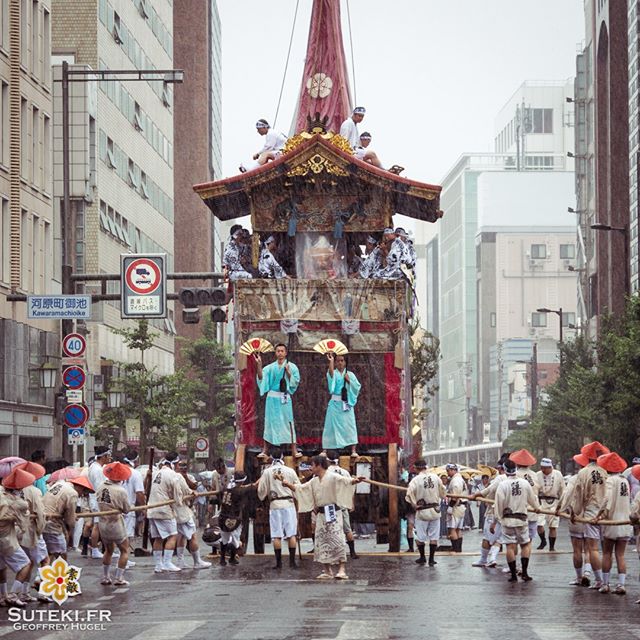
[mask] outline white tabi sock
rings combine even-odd
[[[620,574],[618,574],[618,583],[623,586],[625,586],[626,578],[626,574],[622,573]]]
[[[17,580],[15,580],[13,584],[12,591],[12,593],[18,594],[22,593],[23,587],[23,583]]]
[[[156,566],[156,567],[160,567],[162,564],[163,553],[162,550],[153,550],[153,556],[155,560]]]
[[[122,580],[124,577],[125,569],[117,568],[116,567],[115,574],[115,579],[118,580]]]
[[[584,566],[584,572],[587,573],[592,573],[593,575],[593,570],[591,564],[589,563],[585,563]]]
[[[480,561],[484,563],[488,562],[487,561],[488,555],[490,550],[483,547],[481,547]]]
[[[601,570],[594,570],[593,572],[596,579],[596,580],[601,582],[603,579],[603,574]]]
[[[194,566],[198,565],[201,561],[200,552],[201,551],[198,550],[191,552],[192,559],[193,557]]]
[[[162,561],[164,566],[168,566],[172,561],[173,554],[173,550],[164,550],[162,556]]]
[[[609,584],[610,578],[610,573],[606,572],[603,572],[602,575],[602,579],[604,584],[607,585]]]
[[[184,557],[185,549],[185,547],[177,547],[176,552],[177,558],[179,561],[183,561]]]
[[[111,566],[112,565],[108,564],[109,565],[103,564],[103,574],[104,578],[109,578],[110,576],[110,570]]]
[[[30,589],[31,585],[29,581],[25,581],[23,584],[23,589],[22,593],[26,595],[29,594]]]
[[[575,568],[575,571],[577,579],[579,580],[581,579],[583,574],[583,570],[581,566],[580,568]]]
[[[500,549],[500,547],[496,545],[493,545],[489,551],[489,553],[488,562],[491,563],[496,562]]]
[[[2,582],[4,583],[0,583],[0,596],[4,596],[7,595],[7,586],[6,582]]]

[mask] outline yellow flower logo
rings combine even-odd
[[[39,573],[42,581],[39,590],[39,594],[51,597],[57,604],[62,605],[70,596],[75,596],[81,593],[79,581],[81,568],[70,565],[62,558],[57,558],[52,564],[39,568]]]

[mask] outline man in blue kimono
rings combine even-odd
[[[283,444],[291,443],[293,456],[298,458],[303,456],[297,449],[292,404],[292,396],[298,388],[300,381],[300,375],[298,367],[287,360],[287,347],[283,344],[276,344],[275,349],[276,361],[263,368],[260,353],[254,352],[257,370],[257,383],[262,397],[266,394],[264,438],[263,450],[257,457],[264,459],[268,458],[267,449],[269,445],[279,447]]]
[[[361,384],[353,372],[347,370],[347,361],[344,355],[336,356],[332,353],[326,353],[329,364],[327,375],[327,380],[330,399],[327,408],[322,439],[323,450],[332,449],[339,450],[347,447],[351,447],[351,457],[358,457],[356,450],[358,439],[354,408],[361,388]]]

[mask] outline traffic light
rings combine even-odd
[[[226,322],[226,313],[224,309],[219,308],[227,305],[229,301],[227,290],[221,287],[206,288],[194,287],[182,288],[179,293],[179,300],[183,307],[182,315],[184,324],[197,324],[200,319],[200,306],[211,306],[211,317],[212,321],[217,323]]]

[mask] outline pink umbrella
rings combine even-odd
[[[48,484],[54,483],[60,480],[68,480],[78,478],[81,474],[81,470],[76,467],[71,466],[60,469],[53,472],[47,481]]]
[[[0,460],[0,479],[4,478],[9,475],[13,468],[18,465],[26,462],[23,458],[13,456],[14,457],[7,457]]]

